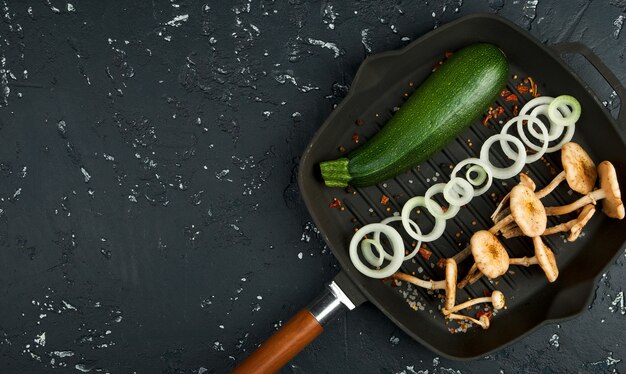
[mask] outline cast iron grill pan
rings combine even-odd
[[[615,90],[622,103],[626,98],[626,91],[612,72],[584,44],[572,43],[544,46],[512,23],[493,15],[471,15],[442,26],[400,49],[368,57],[360,66],[347,96],[322,125],[305,150],[300,162],[298,181],[301,192],[313,220],[343,268],[333,282],[355,306],[368,300],[415,340],[437,353],[450,359],[471,359],[481,357],[504,347],[544,324],[571,318],[582,312],[590,302],[598,277],[620,252],[626,242],[626,222],[606,218],[599,208],[579,239],[571,244],[559,235],[547,237],[546,242],[556,255],[560,273],[556,283],[548,283],[538,266],[529,267],[515,266],[504,276],[491,281],[484,278],[457,293],[457,303],[482,295],[486,291],[501,290],[507,297],[507,309],[500,311],[493,317],[488,331],[476,327],[452,335],[448,329],[457,327],[455,322],[446,323],[439,310],[442,295],[404,284],[398,287],[362,275],[352,266],[347,249],[355,229],[400,212],[403,204],[411,197],[421,195],[433,184],[448,181],[453,165],[469,157],[478,157],[481,146],[486,138],[498,132],[506,120],[512,117],[512,103],[500,97],[496,104],[505,108],[505,114],[483,126],[482,117],[446,148],[417,167],[376,186],[348,190],[325,187],[319,172],[319,162],[338,158],[373,136],[389,119],[406,98],[429,74],[446,53],[477,42],[493,43],[503,50],[509,60],[511,78],[506,88],[517,95],[519,109],[530,99],[530,95],[517,92],[517,83],[530,75],[538,84],[538,91],[542,96],[573,95],[580,101],[583,110],[573,140],[581,144],[595,161],[608,160],[615,164],[622,189],[626,184],[626,146],[624,134],[626,116],[622,109],[617,120],[612,118],[593,92],[563,62],[561,55],[567,53],[581,54]],[[490,216],[499,201],[517,182],[517,178],[504,181],[495,180],[489,192],[474,199],[447,223],[445,235],[425,246],[434,253],[428,262],[419,255],[404,264],[402,270],[424,278],[443,279],[443,270],[434,265],[438,259],[452,256],[466,246],[473,232],[491,227]],[[310,308],[301,311],[236,369],[234,373],[257,373],[277,370],[322,332],[320,316]],[[530,165],[525,169],[541,189],[561,170],[560,151]],[[532,242],[526,238],[514,238],[503,242],[512,257],[533,256]],[[542,201],[547,206],[562,205],[579,197],[564,184]],[[419,224],[424,233],[432,228],[432,218],[427,214],[418,214]],[[493,149],[492,162],[509,165],[497,145]],[[399,225],[397,230],[404,236],[406,248],[410,248],[413,241]],[[470,258],[459,267],[459,277],[464,276],[471,263]],[[549,220],[549,225],[576,217],[571,215]],[[329,206],[335,198],[342,202],[342,208]],[[336,305],[340,298],[335,291],[330,299]],[[386,205],[380,204],[383,194],[390,199]],[[356,132],[360,141],[356,145],[352,139]],[[473,316],[478,309],[462,312]]]
[[[356,189],[351,193],[341,189],[325,187],[319,173],[319,162],[340,157],[339,146],[354,150],[353,134],[358,133],[361,142],[374,135],[391,117],[395,108],[404,102],[404,93],[411,93],[431,72],[447,51],[454,51],[475,42],[490,42],[501,48],[509,60],[511,77],[517,75],[519,79],[510,81],[506,88],[519,97],[519,109],[532,96],[517,92],[516,86],[524,77],[531,76],[538,84],[540,94],[546,96],[569,94],[579,99],[584,110],[573,139],[584,147],[595,161],[609,160],[617,166],[619,176],[623,179],[626,148],[622,135],[624,114],[620,116],[620,127],[595,97],[554,52],[537,42],[516,26],[496,16],[478,15],[466,17],[446,25],[413,42],[403,49],[370,57],[360,67],[348,97],[338,106],[315,136],[300,163],[300,188],[314,221],[345,271],[361,292],[409,335],[442,355],[453,358],[475,358],[498,349],[520,337],[545,322],[573,317],[588,305],[597,277],[621,249],[626,239],[626,222],[606,218],[599,209],[578,240],[567,244],[561,235],[546,237],[546,242],[555,252],[560,271],[559,280],[549,285],[539,267],[512,267],[514,274],[508,273],[494,281],[482,280],[457,293],[457,302],[483,295],[484,290],[500,289],[506,296],[508,308],[494,316],[490,330],[474,328],[464,333],[449,334],[448,328],[456,327],[455,323],[446,324],[438,309],[441,303],[436,294],[420,289],[411,292],[361,275],[351,264],[347,249],[355,229],[369,223],[377,222],[400,211],[402,206],[410,197],[421,195],[433,184],[448,181],[452,166],[467,157],[478,157],[482,143],[489,136],[497,133],[506,119],[511,118],[512,103],[499,98],[497,105],[504,107],[506,113],[484,127],[481,118],[445,149],[414,169],[376,186]],[[426,245],[433,253],[430,262],[417,255],[412,261],[405,262],[402,271],[443,280],[443,271],[433,264],[440,258],[449,257],[465,247],[472,233],[491,226],[490,216],[500,199],[518,180],[496,181],[488,192],[475,199],[447,224],[445,236]],[[560,152],[546,154],[545,160],[528,165],[525,169],[541,189],[561,170]],[[518,238],[503,241],[513,257],[533,256],[532,243],[527,239]],[[546,206],[558,205],[575,200],[578,196],[564,184],[543,201]],[[428,214],[419,215],[421,230],[428,231],[432,222]],[[345,210],[328,207],[334,198],[341,200]],[[495,146],[493,160],[505,163],[503,155]],[[464,275],[472,260],[468,260],[460,265],[460,276]],[[408,305],[410,301],[419,302],[425,309],[416,311]],[[413,240],[398,226],[408,248]],[[615,81],[612,86],[624,98],[620,83]],[[385,206],[379,203],[383,194],[391,199]],[[590,52],[578,44],[576,51],[584,54]],[[407,294],[415,296],[415,300],[408,300]],[[560,220],[574,218],[573,214]],[[356,120],[364,124],[357,127]]]

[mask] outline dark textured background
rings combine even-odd
[[[578,39],[590,47],[626,82],[626,31],[620,32],[626,13],[626,1],[489,0],[312,2],[259,0],[203,3],[187,1],[45,1],[1,1],[0,54],[0,372],[224,373],[316,294],[338,271],[336,262],[318,235],[298,194],[295,176],[299,156],[313,133],[347,92],[358,66],[366,55],[397,48],[447,21],[475,12],[498,13],[526,28],[544,43]],[[626,349],[621,341],[626,323],[623,290],[626,286],[626,251],[600,281],[593,304],[580,318],[558,325],[549,325],[505,350],[474,362],[462,363],[441,359],[406,336],[369,304],[343,316],[285,369],[286,373],[346,373],[613,372],[626,371]]]

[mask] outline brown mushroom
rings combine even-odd
[[[578,237],[584,227],[595,213],[595,206],[592,204],[587,204],[581,211],[578,217],[567,222],[548,228],[540,235],[543,236],[551,235],[563,232],[571,232],[567,239],[569,241],[575,241]],[[509,238],[523,236],[524,234],[519,227],[514,226],[512,227],[503,229],[501,233],[504,238]]]
[[[536,192],[537,198],[543,198],[553,191],[563,180],[566,180],[568,185],[572,190],[582,194],[589,194],[593,189],[597,179],[597,173],[595,164],[591,158],[581,146],[574,142],[570,142],[563,145],[561,152],[561,161],[564,170],[560,173],[544,188]]]
[[[514,221],[526,236],[532,237],[541,235],[546,228],[547,223],[547,219],[544,206],[531,189],[523,185],[517,185],[511,190],[510,199],[510,207],[511,213],[496,223],[489,231],[495,235],[502,229]]]
[[[502,218],[509,214],[510,210],[506,209],[504,213],[499,217],[500,219],[496,220],[496,219],[500,214],[505,205],[508,201],[510,197],[510,192],[505,195],[496,208],[496,209],[492,214],[490,218],[496,223],[501,219]],[[533,191],[535,191],[536,186],[534,182],[528,175],[524,173],[520,173],[519,176],[520,180],[519,184],[525,186],[529,188]]]
[[[492,303],[493,308],[497,310],[504,308],[505,304],[505,295],[500,291],[496,290],[492,292],[491,296],[486,297],[482,297],[471,299],[463,303],[456,305],[450,309],[446,309],[442,310],[443,314],[446,315],[450,314],[480,303]]]
[[[490,325],[490,321],[488,316],[484,314],[479,317],[481,318],[477,319],[471,317],[459,314],[453,314],[455,313],[445,316],[449,319],[456,320],[466,320],[471,322],[477,325],[482,327],[484,329],[488,329]]]
[[[419,287],[433,290],[438,289],[444,289],[446,293],[446,298],[444,308],[449,309],[453,308],[455,304],[456,296],[457,268],[457,263],[451,259],[447,259],[446,262],[445,274],[446,276],[445,280],[436,281],[432,280],[427,281],[405,273],[397,272],[392,275],[393,278],[410,283]]]
[[[466,285],[474,283],[484,275],[487,275],[488,278],[496,278],[502,275],[507,271],[509,258],[508,254],[503,246],[494,234],[484,229],[473,234],[470,240],[470,246],[463,251],[471,252],[475,262],[470,269],[464,278],[457,284],[457,288],[463,289]]]
[[[533,242],[535,249],[535,256],[531,257],[513,258],[510,259],[510,265],[520,265],[527,266],[538,264],[544,272],[549,282],[553,282],[557,279],[559,272],[556,262],[555,256],[551,249],[545,245],[540,237],[534,237]]]
[[[489,278],[496,278],[503,274],[507,271],[509,257],[507,252],[498,239],[489,231],[481,230],[473,234],[470,240],[470,246],[471,252],[478,270]]]
[[[547,215],[561,215],[570,213],[588,204],[595,204],[598,200],[602,200],[603,211],[608,217],[619,219],[623,219],[625,215],[624,206],[621,199],[621,194],[615,168],[609,161],[604,161],[599,164],[597,169],[600,180],[600,189],[595,190],[572,203],[563,206],[549,207],[545,209]]]

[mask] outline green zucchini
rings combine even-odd
[[[419,164],[443,148],[473,123],[494,101],[508,79],[508,62],[502,51],[492,44],[481,43],[468,46],[458,51],[425,80],[377,134],[345,157],[320,163],[321,173],[326,185],[330,187],[345,187],[349,184],[356,187],[373,185],[393,177]]]

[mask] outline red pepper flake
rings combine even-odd
[[[382,205],[386,205],[389,201],[389,197],[387,197],[387,196],[383,194],[381,197],[380,202]]]
[[[453,56],[454,53],[452,52],[448,51],[444,53],[445,58],[448,59]]]
[[[444,269],[446,264],[446,258],[441,258],[441,260],[440,258],[436,264],[436,266],[442,269]]]
[[[429,260],[433,252],[423,247],[418,248],[418,252],[423,259],[427,261]]]
[[[517,87],[518,92],[522,94],[528,93],[530,90],[530,88],[529,87],[524,85],[525,84],[519,83]]]
[[[442,210],[444,213],[448,211],[449,207],[444,206],[443,205]]]
[[[537,97],[541,95],[539,93],[537,87],[537,86],[532,77],[528,76],[527,79],[530,83],[531,84],[530,91],[531,92],[533,97]]]
[[[490,108],[487,115],[484,117],[483,122],[482,122],[484,126],[488,126],[488,122],[489,120],[497,118],[504,113],[504,108],[501,106],[499,106],[495,108]]]
[[[364,120],[359,118],[359,120],[358,118],[355,122],[356,126],[361,126],[365,124],[365,121]]]
[[[505,89],[501,91],[500,96],[502,97],[506,97],[512,94],[511,93],[509,90]]]
[[[517,103],[518,99],[517,96],[515,94],[511,94],[507,96],[506,95],[505,101],[516,101]]]
[[[479,319],[484,315],[487,316],[488,319],[491,319],[493,315],[493,313],[489,311],[486,312],[482,310],[481,310],[476,313],[476,318]]]
[[[500,115],[504,114],[504,108],[501,106],[497,106],[493,111],[493,116],[494,118],[498,118]]]
[[[333,198],[333,202],[328,206],[331,208],[341,207],[342,205],[341,201],[339,199],[335,198]]]
[[[355,143],[359,143],[359,135],[356,133],[355,132],[352,136],[352,141]]]
[[[492,114],[490,113],[486,115],[483,120],[482,123],[484,126],[488,126],[488,124],[489,120],[493,118]]]
[[[515,117],[516,116],[519,114],[519,106],[516,104],[513,105],[512,113]]]

